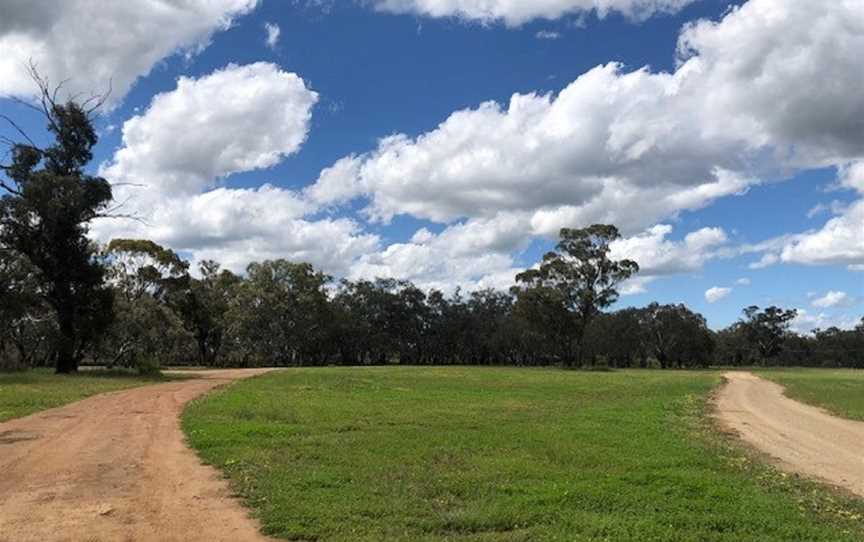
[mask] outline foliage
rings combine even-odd
[[[685,305],[661,305],[653,303],[644,309],[636,311],[648,353],[656,359],[662,368],[666,368],[673,364],[681,368],[698,366],[707,367],[713,360],[714,340],[704,317],[691,311]]]
[[[662,305],[653,303],[644,308],[629,308],[609,314],[600,315],[588,330],[587,347],[590,357],[607,359],[613,367],[649,367],[649,361],[656,363],[657,368],[686,368],[707,367],[714,361],[715,339],[703,316],[693,312],[683,305]]]
[[[225,317],[228,327],[228,333],[231,338],[230,355],[234,356],[239,365],[261,364],[296,365],[307,363],[320,362],[326,358],[327,326],[329,319],[329,307],[326,287],[332,278],[317,271],[310,264],[296,264],[282,260],[251,264],[247,269],[247,278],[236,283],[229,301]]]
[[[37,284],[32,292],[53,310],[57,329],[53,346],[57,372],[67,373],[76,371],[88,348],[97,342],[110,323],[112,316],[112,293],[105,283],[105,272],[87,235],[90,222],[106,213],[113,196],[107,180],[85,174],[83,169],[92,158],[92,149],[98,140],[87,109],[73,101],[59,105],[46,84],[37,78],[42,92],[40,107],[55,143],[46,148],[39,148],[28,137],[26,142],[11,145],[11,163],[0,167],[8,179],[0,179],[0,187],[6,192],[0,200],[0,250],[13,252],[26,260],[35,272],[28,278]]]
[[[27,259],[12,251],[0,249],[0,369],[10,369],[44,365],[50,361],[52,339],[56,334],[56,322],[52,311],[39,294],[40,288],[37,272]]]
[[[100,288],[113,303],[112,322],[89,327],[98,332],[80,346],[75,358],[89,363],[152,370],[162,365],[244,366],[365,365],[407,364],[424,365],[521,365],[582,364],[590,367],[697,368],[716,363],[735,365],[763,363],[864,367],[864,323],[858,331],[819,330],[812,336],[800,336],[788,331],[794,310],[748,308],[742,321],[716,333],[708,329],[705,318],[682,305],[659,305],[603,312],[618,299],[617,285],[637,271],[636,263],[609,260],[609,243],[619,236],[614,226],[595,226],[582,230],[564,230],[557,252],[547,254],[539,268],[520,274],[510,292],[487,289],[466,294],[459,290],[449,295],[437,290],[423,291],[411,282],[392,279],[334,281],[309,264],[277,260],[252,263],[241,276],[222,269],[216,261],[200,262],[196,276],[190,275],[189,264],[172,251],[147,240],[116,239],[92,257],[92,266],[102,277]],[[8,249],[0,252],[0,367],[42,366],[55,354],[61,333],[57,313],[47,299],[41,270],[20,252]]]
[[[169,294],[188,287],[189,278],[187,272],[188,265],[172,251],[149,241],[131,240],[113,240],[105,249],[104,256],[108,263],[108,280],[115,293],[115,306],[116,320],[106,333],[99,349],[93,352],[93,362],[101,362],[109,367],[116,365],[138,368],[143,374],[157,371],[161,360],[170,360],[180,353],[188,351],[188,346],[191,336],[184,328],[179,316],[167,305]]]
[[[761,358],[766,360],[777,356],[781,351],[784,338],[788,333],[791,322],[798,315],[796,310],[785,310],[778,307],[772,306],[760,311],[759,306],[751,306],[743,310],[746,319],[741,322],[742,329],[747,339],[758,351]]]
[[[584,229],[562,229],[556,251],[545,255],[538,269],[531,269],[517,275],[516,279],[523,287],[514,289],[517,296],[517,310],[536,331],[547,336],[559,346],[559,355],[566,365],[582,361],[584,335],[588,326],[597,314],[618,300],[617,286],[639,271],[637,263],[628,259],[616,261],[609,258],[610,244],[621,237],[616,227],[609,225],[594,225]]]
[[[241,279],[229,271],[220,269],[220,265],[213,261],[200,262],[199,270],[201,279],[190,278],[185,288],[179,288],[170,295],[169,303],[179,316],[185,328],[194,338],[197,348],[197,362],[205,366],[213,366],[219,361],[222,348],[226,325],[225,318],[229,308],[232,291]]]

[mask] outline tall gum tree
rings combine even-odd
[[[562,228],[556,250],[545,255],[538,269],[530,269],[516,276],[518,285],[514,290],[517,296],[517,311],[522,311],[524,316],[542,327],[544,332],[551,333],[560,346],[560,355],[565,365],[581,364],[585,332],[592,319],[601,311],[615,303],[619,296],[617,286],[639,271],[639,265],[630,259],[614,260],[609,257],[611,243],[621,237],[615,226],[598,224],[582,229]]]
[[[61,86],[53,88],[31,68],[32,74],[41,92],[36,103],[21,102],[43,114],[54,143],[42,149],[9,117],[2,118],[20,141],[2,136],[12,162],[0,164],[0,247],[24,256],[36,270],[44,299],[54,312],[59,335],[54,348],[57,373],[76,372],[86,350],[111,323],[113,295],[105,283],[105,269],[87,235],[91,221],[111,213],[112,189],[105,179],[88,175],[83,170],[93,157],[92,150],[98,140],[91,117],[104,100],[98,97],[79,103],[72,100],[62,104],[56,99]]]

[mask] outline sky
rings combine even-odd
[[[508,288],[516,273],[537,263],[562,228],[614,223],[624,237],[613,245],[613,257],[636,259],[643,271],[623,286],[619,306],[685,302],[718,329],[736,321],[743,307],[776,305],[799,309],[796,330],[855,326],[864,312],[864,51],[864,0],[384,0],[130,0],[108,3],[91,0],[0,0],[0,111],[42,142],[45,123],[15,99],[31,99],[34,87],[25,70],[28,62],[77,99],[112,90],[96,121],[101,137],[90,172],[110,180],[119,208],[140,220],[101,220],[91,227],[94,239],[147,238],[174,249],[194,263],[213,258],[238,273],[251,261],[279,258],[310,262],[338,278],[406,278],[425,288]]]

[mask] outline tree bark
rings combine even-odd
[[[56,373],[61,374],[71,374],[77,372],[78,368],[78,361],[75,355],[75,350],[76,336],[74,322],[74,317],[71,310],[65,308],[57,311],[58,323],[60,336],[58,342],[57,348]]]

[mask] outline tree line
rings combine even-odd
[[[710,330],[704,318],[683,305],[653,305],[607,312],[617,301],[619,285],[639,272],[635,261],[610,259],[610,246],[620,235],[611,224],[562,230],[556,249],[545,255],[539,265],[516,276],[513,287],[506,291],[490,289],[471,292],[424,291],[408,281],[389,279],[338,281],[309,264],[279,260],[251,263],[242,276],[221,268],[217,262],[203,261],[195,271],[173,251],[146,240],[119,239],[99,247],[88,238],[90,223],[98,218],[114,218],[110,183],[85,172],[97,140],[91,117],[94,109],[75,102],[59,103],[47,84],[38,79],[42,93],[35,107],[43,114],[54,143],[44,148],[37,145],[10,119],[5,119],[22,140],[4,139],[11,160],[0,167],[0,367],[53,366],[60,373],[75,372],[82,363],[134,367],[146,372],[164,364],[199,364],[204,366],[431,364],[562,365],[573,367],[633,367],[684,368],[758,363],[858,367],[864,365],[864,321],[854,330],[828,329],[804,337],[790,332],[794,309],[748,307],[739,322],[720,332]]]

